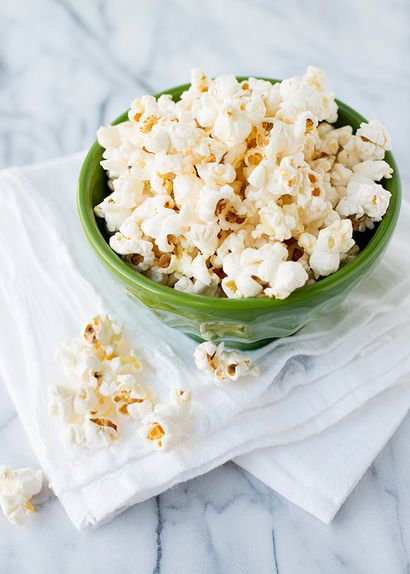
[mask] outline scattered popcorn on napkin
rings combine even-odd
[[[141,436],[148,445],[155,449],[164,451],[181,440],[183,433],[182,416],[188,417],[191,392],[178,387],[170,390],[168,402],[155,404],[155,392],[144,384],[141,364],[125,335],[121,324],[107,314],[95,315],[86,325],[81,336],[72,341],[61,345],[56,355],[57,361],[63,365],[67,375],[72,379],[68,382],[48,385],[48,413],[58,417],[62,424],[61,437],[66,446],[77,446],[95,449],[109,446],[121,436],[120,430],[121,418],[129,416],[133,419],[142,420],[142,425],[135,437]]]

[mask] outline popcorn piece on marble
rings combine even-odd
[[[5,517],[14,525],[22,525],[26,523],[27,519],[31,513],[36,512],[31,502],[32,497],[38,494],[42,487],[43,476],[41,470],[35,470],[31,468],[24,468],[13,470],[6,466],[0,466],[0,506]]]

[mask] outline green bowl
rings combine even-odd
[[[389,207],[383,219],[372,231],[360,235],[362,249],[358,256],[332,275],[320,280],[315,284],[298,289],[285,300],[277,300],[265,297],[241,299],[216,298],[183,293],[153,281],[136,271],[118,256],[109,246],[103,220],[96,218],[93,209],[109,192],[106,175],[100,163],[104,149],[95,141],[88,154],[80,172],[78,190],[78,211],[87,239],[115,282],[148,307],[166,324],[177,329],[198,340],[209,339],[226,342],[230,346],[241,348],[256,348],[275,338],[292,335],[308,322],[337,307],[352,290],[367,277],[380,260],[390,240],[398,218],[401,199],[400,179],[396,163],[391,153],[386,153],[386,160],[394,170],[394,176],[382,183],[392,194]],[[361,115],[345,104],[338,100],[339,116],[336,126],[351,125],[355,131],[364,119]],[[157,94],[171,94],[176,101],[190,84],[185,84]],[[128,119],[126,111],[113,124],[124,122]],[[268,79],[272,84],[279,80]],[[136,306],[135,315],[137,321],[138,311]]]

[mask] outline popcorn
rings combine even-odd
[[[170,252],[174,249],[169,242],[169,236],[173,235],[177,236],[181,234],[184,227],[179,214],[173,210],[164,206],[165,207],[158,207],[155,214],[150,217],[148,217],[141,223],[141,228],[145,235],[152,238],[159,249],[163,252]]]
[[[141,364],[134,352],[130,349],[119,323],[104,313],[94,317],[85,327],[82,337],[62,345],[56,357],[64,366],[67,373],[73,380],[48,386],[48,412],[59,418],[62,424],[62,437],[65,444],[93,448],[107,447],[119,437],[117,417],[125,415],[135,419],[140,419],[153,409],[153,394],[151,390],[140,383]]]
[[[167,152],[169,148],[170,144],[170,137],[166,129],[159,125],[155,125],[147,136],[144,140],[144,146],[147,151],[154,153]]]
[[[311,252],[309,263],[310,266],[317,276],[327,276],[336,271],[340,265],[341,255],[348,252],[354,244],[352,237],[353,230],[351,221],[348,219],[337,221],[328,227],[320,230],[315,244]]]
[[[203,224],[195,223],[190,226],[190,230],[186,235],[187,238],[192,245],[199,249],[202,255],[207,258],[214,254],[219,244],[219,237],[218,237],[220,230],[219,226],[215,223]]]
[[[176,151],[185,151],[191,149],[197,145],[201,137],[201,133],[200,128],[196,127],[196,123],[192,120],[188,123],[171,124],[168,128],[168,132],[171,145]]]
[[[42,487],[43,476],[41,470],[35,470],[31,468],[24,468],[13,470],[4,465],[0,467],[0,506],[5,517],[14,525],[24,525],[29,515],[35,510],[31,502],[32,497],[38,494]]]
[[[284,261],[279,264],[274,279],[269,287],[264,291],[268,296],[273,295],[278,299],[285,299],[296,289],[303,286],[308,279],[308,275],[304,267],[301,263],[292,261]]]
[[[375,119],[367,123],[361,123],[360,127],[357,131],[357,135],[360,136],[362,140],[368,140],[376,145],[380,146],[385,150],[391,150],[391,141],[386,129],[379,120]]]
[[[323,92],[327,90],[326,83],[325,75],[323,71],[313,66],[308,66],[308,67],[303,77],[305,81],[312,85],[318,90]]]
[[[109,396],[115,404],[115,409],[118,414],[129,415],[133,418],[140,419],[153,409],[153,394],[150,389],[143,386],[138,379],[142,367],[138,360],[134,354],[130,354],[114,358],[110,362],[108,376],[103,375],[101,384],[99,390],[102,396]]]
[[[106,127],[100,127],[97,131],[97,138],[98,142],[103,148],[107,149],[111,149],[119,147],[123,143],[122,140],[120,131],[118,126],[108,126]]]
[[[118,254],[125,255],[130,255],[141,256],[136,265],[142,272],[150,268],[154,261],[154,255],[152,243],[146,240],[136,237],[131,237],[124,235],[121,231],[111,236],[109,243],[112,249],[116,251]],[[138,259],[134,258],[134,262]]]
[[[216,99],[222,102],[231,101],[234,97],[241,89],[241,87],[237,80],[235,76],[230,74],[231,75],[221,75],[215,78],[211,87],[211,90],[216,94]]]
[[[236,203],[240,202],[240,198],[237,197],[231,185],[224,185],[218,189],[205,186],[202,188],[199,194],[199,204],[197,208],[198,215],[204,223],[214,223],[216,219],[216,214],[218,203],[221,207],[223,201],[225,206],[230,203]]]
[[[383,218],[391,196],[378,182],[392,177],[392,169],[384,157],[392,145],[386,129],[378,120],[362,123],[354,135],[351,126],[333,127],[337,117],[337,102],[327,86],[324,72],[310,65],[303,76],[290,78],[275,84],[252,77],[239,83],[232,74],[211,79],[199,68],[191,72],[191,85],[175,103],[170,95],[140,97],[132,102],[128,122],[98,129],[97,139],[105,149],[101,165],[107,171],[110,193],[95,209],[96,215],[105,220],[110,236],[109,245],[134,268],[152,280],[186,293],[233,298],[267,296],[282,299],[304,285],[336,271],[342,262],[354,257],[358,251],[350,233],[350,221],[359,233]],[[77,370],[86,369],[91,358],[79,354]],[[104,348],[97,358],[104,360]]]
[[[192,273],[194,278],[200,282],[205,285],[211,285],[212,281],[212,275],[209,270],[206,264],[206,260],[204,256],[199,253],[192,262]]]
[[[213,106],[208,104],[204,100],[203,105],[197,112],[195,117],[199,125],[203,128],[213,128],[218,113],[217,108]]]
[[[108,171],[110,178],[116,178],[120,176],[125,173],[128,173],[129,162],[129,158],[130,154],[134,151],[134,146],[130,144],[121,144],[120,147],[110,149],[109,147],[103,154],[103,159],[101,165],[104,169]]]
[[[299,235],[298,239],[298,243],[299,245],[307,255],[311,255],[316,244],[317,238],[313,234],[306,232],[304,232]]]
[[[236,174],[235,169],[229,164],[219,164],[212,162],[204,164],[199,164],[196,168],[199,176],[205,183],[211,187],[221,187],[226,184],[231,183],[235,180]]]
[[[139,178],[142,183],[146,180],[149,181],[154,171],[155,167],[155,163],[154,156],[148,152],[144,149],[138,149],[132,148],[129,154],[127,166],[127,170],[124,170],[126,175],[130,175],[134,177]]]
[[[66,446],[94,449],[106,448],[120,439],[121,421],[126,417],[142,422],[138,433],[154,450],[165,450],[178,443],[182,436],[185,422],[189,419],[190,411],[191,392],[181,388],[171,389],[168,402],[155,404],[155,396],[152,390],[141,382],[142,365],[136,354],[130,347],[118,322],[104,314],[94,317],[85,327],[82,337],[61,346],[56,358],[64,363],[66,372],[74,379],[48,386],[48,414],[58,417],[61,423],[61,439]],[[202,269],[205,258],[197,254],[192,263],[193,269],[200,275],[209,271]],[[190,282],[196,293],[202,287],[210,289],[197,278]],[[215,283],[216,275],[211,275],[211,283]],[[177,268],[175,261],[170,263],[170,267]],[[195,260],[200,261],[200,265],[195,264]],[[190,280],[183,276],[181,280]]]
[[[312,253],[309,260],[309,264],[311,268],[314,272],[316,276],[321,276],[325,277],[337,271],[340,265],[340,254],[331,252],[315,250]]]
[[[256,367],[252,366],[251,360],[244,354],[237,351],[231,351],[225,350],[223,342],[217,345],[210,341],[206,341],[198,345],[194,353],[194,358],[196,366],[201,370],[211,375],[218,386],[227,381],[235,381],[240,377],[246,375],[257,375],[259,371]]]
[[[347,220],[337,221],[319,232],[315,247],[316,250],[341,253],[345,253],[352,247],[354,243],[352,239],[352,224],[350,220],[346,219]]]
[[[380,185],[375,183],[361,183],[353,181],[347,187],[346,196],[342,198],[336,208],[341,217],[347,217],[353,215],[356,219],[360,219],[364,216],[368,216],[373,221],[380,221],[387,210],[391,194]]]
[[[231,147],[242,143],[247,138],[251,131],[252,125],[245,113],[233,105],[227,104],[222,111],[218,114],[211,132],[213,136],[223,142],[229,147]]]
[[[181,388],[172,388],[169,393],[169,400],[165,403],[160,403],[143,418],[141,427],[138,432],[139,436],[143,438],[146,446],[155,450],[164,452],[168,450],[179,443],[185,434],[187,425],[189,422],[191,398],[191,392]]]
[[[266,235],[273,240],[276,240],[281,242],[291,238],[293,234],[300,227],[299,216],[299,209],[295,204],[287,205],[281,207],[272,202],[268,205],[263,207],[259,210],[260,222],[252,233],[253,238],[257,238]]]
[[[193,174],[179,174],[175,176],[173,183],[173,191],[174,199],[177,204],[190,204],[195,206],[195,197],[200,191],[202,187],[202,183],[200,178]]]
[[[76,421],[79,416],[84,415],[87,411],[97,409],[99,401],[94,389],[89,385],[80,385],[74,388],[67,387],[63,385],[55,385],[48,388],[48,410],[49,414],[57,416],[65,423],[72,423]]]
[[[92,373],[100,370],[102,365],[100,356],[94,352],[94,349],[90,346],[85,344],[84,338],[78,338],[66,343],[62,344],[57,351],[55,359],[62,364],[66,372],[71,376],[78,379],[87,379]]]
[[[367,160],[383,160],[385,153],[384,148],[372,142],[366,138],[361,137],[357,135],[351,137],[343,147],[343,150],[337,155],[337,161],[344,164],[347,167],[352,168],[359,162]]]
[[[353,172],[366,176],[370,181],[371,184],[374,181],[379,181],[384,178],[388,179],[392,177],[393,170],[387,162],[379,160],[367,160],[357,164],[353,168]]]
[[[97,449],[106,447],[110,445],[118,439],[117,426],[114,422],[107,418],[99,417],[97,412],[93,411],[88,411],[86,416],[84,422],[67,426],[64,430],[64,443],[70,446],[75,445],[88,448]]]
[[[250,96],[245,105],[245,113],[247,118],[251,123],[252,125],[256,125],[263,121],[266,113],[266,108],[263,99],[260,95],[254,95]]]
[[[346,187],[348,183],[353,174],[353,171],[349,169],[340,163],[336,163],[333,167],[331,173],[331,181],[333,185],[337,188]],[[355,168],[361,164],[360,163],[355,166]]]
[[[293,78],[280,82],[280,92],[282,101],[279,107],[279,112],[280,116],[288,120],[294,120],[299,113],[307,111],[311,112],[319,121],[326,120],[330,122],[336,121],[337,117],[337,107],[332,93],[328,91],[324,81],[324,76],[322,72],[311,67],[309,67],[305,76],[298,78]]]
[[[195,68],[191,70],[191,84],[193,89],[198,91],[203,92],[207,91],[210,83],[207,77],[204,73],[200,68]]]
[[[85,326],[83,336],[86,342],[96,350],[98,356],[102,359],[108,358],[108,357],[116,352],[118,343],[122,335],[122,331],[121,326],[104,313],[103,315],[97,315]]]
[[[171,403],[176,405],[178,406],[185,407],[190,403],[192,395],[190,391],[185,390],[181,388],[175,388],[170,391],[169,398]]]
[[[142,421],[142,426],[138,434],[143,438],[146,445],[158,451],[166,451],[177,444],[181,439],[181,427],[178,420],[179,410],[170,404],[158,404],[153,411],[147,414]]]
[[[231,297],[235,298],[242,297],[256,297],[262,292],[263,284],[267,284],[266,291],[269,287],[274,289],[274,284],[277,279],[277,273],[281,264],[286,258],[288,254],[286,247],[282,243],[276,242],[271,244],[266,244],[257,249],[253,248],[246,248],[240,253],[230,253],[226,255],[223,261],[223,270],[227,277],[222,280],[222,289]],[[305,276],[305,272],[299,272],[299,279]]]

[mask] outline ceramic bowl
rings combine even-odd
[[[153,281],[136,271],[110,248],[103,220],[96,218],[93,209],[109,193],[106,174],[100,164],[103,148],[95,141],[88,154],[81,169],[78,188],[78,209],[82,225],[89,242],[98,257],[116,283],[145,305],[167,325],[177,329],[198,340],[209,339],[224,341],[230,346],[241,348],[256,348],[275,338],[292,335],[308,322],[340,305],[347,295],[368,276],[380,260],[390,240],[396,224],[400,208],[401,194],[398,168],[391,153],[386,154],[386,160],[394,170],[393,178],[381,182],[392,194],[389,207],[383,219],[373,230],[358,235],[356,239],[361,248],[359,255],[333,274],[311,285],[295,290],[286,300],[277,300],[265,297],[237,299],[217,298],[183,293]],[[337,100],[339,111],[338,127],[349,124],[356,130],[364,119],[360,114],[342,102]],[[157,94],[171,94],[176,101],[190,85],[182,85]],[[128,119],[126,111],[112,123],[117,124]],[[138,306],[135,310],[135,320],[138,320]],[[279,80],[267,79],[273,83]]]

